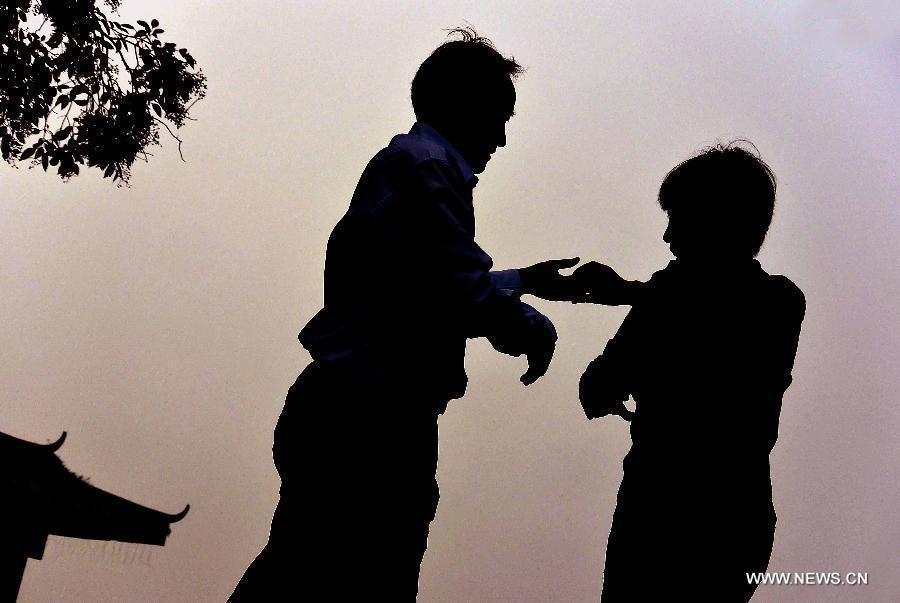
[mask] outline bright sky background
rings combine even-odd
[[[809,306],[772,464],[778,525],[771,571],[869,572],[868,587],[761,587],[755,601],[895,601],[900,594],[900,473],[898,331],[900,208],[898,204],[900,19],[893,3],[783,2],[408,2],[124,1],[122,20],[158,18],[170,39],[190,49],[209,77],[209,93],[184,131],[186,164],[170,140],[134,171],[132,188],[118,189],[91,173],[64,184],[38,170],[0,169],[0,394],[3,431],[39,442],[70,432],[60,455],[70,468],[103,488],[171,513],[192,505],[164,548],[143,547],[130,562],[113,549],[51,538],[45,560],[27,563],[22,601],[223,601],[266,539],[279,485],[270,454],[272,431],[287,389],[308,360],[295,335],[320,306],[325,243],[370,156],[413,123],[407,88],[418,65],[443,39],[442,29],[468,22],[529,68],[518,84],[518,106],[508,129],[508,146],[495,155],[476,190],[478,240],[502,269],[569,255],[605,261],[630,278],[646,278],[671,257],[661,239],[666,220],[654,199],[665,171],[704,145],[741,136],[753,140],[780,179],[775,222],[760,258],[767,270],[790,276],[805,291]],[[501,356],[480,340],[469,347],[470,392],[441,418],[440,505],[422,568],[420,602],[589,602],[599,597],[606,539],[630,436],[618,419],[587,422],[577,402],[577,378],[621,322],[624,309],[538,303],[556,322],[561,339],[550,374],[528,389],[519,385],[523,361]]]

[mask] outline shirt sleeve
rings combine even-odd
[[[508,270],[492,271],[489,274],[494,285],[497,289],[514,290],[522,289],[522,280],[518,269],[506,269]]]
[[[777,321],[777,333],[774,339],[774,346],[764,359],[765,363],[763,373],[772,377],[767,378],[761,375],[754,379],[751,388],[759,390],[757,395],[765,402],[761,405],[765,418],[765,440],[768,450],[772,450],[777,440],[783,396],[793,381],[792,372],[799,342],[801,327],[806,311],[806,301],[802,292],[794,285],[788,281],[784,286],[786,290],[785,310],[781,321]]]
[[[526,303],[521,301],[522,289],[521,277],[518,269],[509,269],[500,271],[491,271],[489,275],[495,287],[499,290],[500,294],[513,297],[519,300],[520,309],[529,322],[533,324],[537,324],[550,331],[555,338],[557,334],[555,327],[550,319],[532,306]]]
[[[519,299],[519,294],[507,289],[500,289],[499,294],[518,299],[518,310],[533,330],[541,330],[551,339],[555,340],[559,337],[551,320],[533,307]],[[496,350],[502,353],[512,355],[518,355],[524,352],[526,343],[526,333],[513,333],[506,337],[492,334],[487,335],[487,339]]]

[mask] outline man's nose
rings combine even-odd
[[[505,127],[499,132],[499,136],[497,142],[497,147],[505,147],[507,141],[506,138]]]
[[[663,241],[666,243],[670,243],[671,235],[671,227],[672,226],[668,225],[663,234]]]

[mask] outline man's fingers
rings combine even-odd
[[[572,258],[568,258],[551,260],[546,261],[545,265],[549,268],[556,271],[576,266],[580,261],[580,257],[576,257]]]
[[[535,382],[547,372],[549,366],[549,362],[547,365],[541,366],[530,365],[527,371],[520,377],[520,381],[526,386],[527,386]]]
[[[520,378],[521,383],[526,386],[530,385],[535,382],[542,376],[534,373],[530,370],[523,374]]]
[[[527,371],[521,376],[520,381],[526,386],[533,383],[545,374],[549,368],[555,349],[555,341],[547,342],[539,348],[527,353],[528,367]]]

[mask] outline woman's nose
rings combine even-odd
[[[671,235],[671,226],[667,226],[663,234],[663,241],[666,243],[670,243]]]

